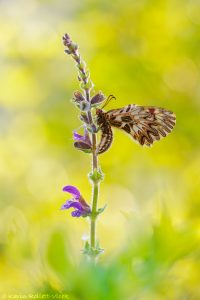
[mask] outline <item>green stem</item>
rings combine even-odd
[[[95,249],[96,247],[96,225],[97,207],[99,190],[99,186],[98,179],[95,179],[95,171],[97,171],[98,167],[98,160],[96,152],[96,145],[97,141],[96,137],[96,133],[93,133],[92,136],[92,171],[93,175],[92,188],[92,211],[90,221],[90,244],[91,250]],[[89,120],[91,120],[93,122],[91,113],[89,111],[88,114]]]
[[[90,228],[90,245],[92,249],[95,249],[96,245],[96,215],[97,207],[98,197],[99,187],[98,183],[93,182],[93,192],[92,209],[91,219]]]

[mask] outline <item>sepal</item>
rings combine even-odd
[[[93,84],[90,79],[87,83],[83,83],[83,81],[80,85],[80,87],[84,90],[88,90],[92,88],[93,86]]]
[[[87,127],[88,131],[91,133],[97,133],[98,131],[98,129],[96,125],[94,124],[93,124],[89,127]]]
[[[90,123],[88,118],[86,114],[82,113],[80,116],[80,120],[86,124],[89,125]]]
[[[82,253],[89,256],[90,257],[95,257],[99,255],[104,252],[104,249],[100,248],[99,243],[100,242],[97,242],[95,248],[90,247],[90,245],[88,241],[86,241],[84,246],[84,250],[83,248]]]
[[[90,103],[85,100],[86,101],[82,101],[79,106],[79,108],[81,111],[88,112],[90,109]]]
[[[104,179],[104,175],[100,168],[96,169],[94,171],[89,173],[88,176],[91,181],[97,183],[103,180]]]

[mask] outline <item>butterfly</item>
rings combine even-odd
[[[130,104],[126,106],[118,109],[113,109],[106,112],[101,109],[96,109],[97,120],[97,124],[101,132],[101,136],[99,144],[97,148],[97,154],[101,154],[108,150],[111,145],[113,140],[113,136],[112,127],[115,127],[124,131],[130,135],[139,145],[144,146],[152,146],[153,143],[168,135],[174,127],[176,122],[176,117],[174,113],[166,109],[152,106],[141,106],[134,104]]]

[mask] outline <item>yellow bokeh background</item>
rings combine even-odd
[[[1,0],[0,5],[0,59],[1,63],[0,76],[0,293],[9,299],[9,295],[33,293],[67,293],[69,300],[100,299],[130,300],[191,299],[200,299],[200,135],[199,131],[200,109],[200,56],[199,52],[200,22],[200,3],[196,0],[163,0],[92,1],[46,0]],[[69,212],[59,210],[68,195],[62,193],[62,187],[68,184],[77,186],[89,203],[91,196],[91,187],[87,177],[91,167],[91,157],[73,148],[72,131],[81,125],[77,110],[70,101],[75,90],[79,89],[74,62],[63,51],[62,36],[67,31],[79,45],[81,54],[87,63],[96,92],[100,90],[106,95],[114,94],[117,99],[109,104],[107,109],[118,108],[131,103],[164,107],[175,112],[177,119],[176,127],[170,135],[149,149],[140,147],[120,131],[114,130],[114,140],[112,148],[98,159],[106,178],[101,185],[99,208],[107,204],[107,208],[98,221],[98,239],[104,251],[96,267],[86,264],[80,251],[88,237],[89,225],[88,220],[72,218]]]

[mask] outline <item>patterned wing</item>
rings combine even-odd
[[[110,123],[108,121],[105,117],[105,114],[102,110],[99,114],[99,116],[97,119],[97,124],[98,124],[101,131],[101,137],[100,142],[97,148],[97,153],[98,155],[103,153],[109,149],[112,143],[113,139],[113,135]]]
[[[163,137],[167,136],[172,130],[175,125],[176,121],[176,117],[174,113],[165,109],[156,107],[144,106],[138,106],[134,104],[129,105],[122,108],[111,110],[106,113],[107,118],[109,121],[110,125],[118,128],[123,130],[132,136],[135,141],[142,145],[151,146],[155,141],[159,140]]]
[[[110,124],[109,126],[105,126],[102,128],[101,129],[101,139],[99,144],[97,148],[97,154],[101,154],[108,150],[110,147],[112,143],[113,139],[113,135],[112,130]]]

